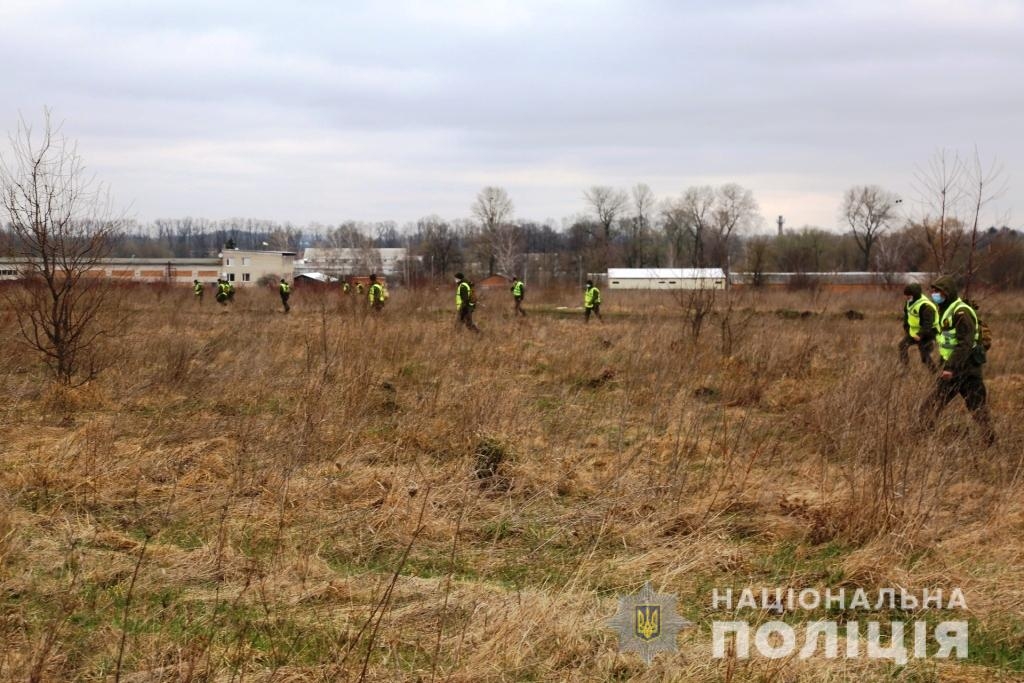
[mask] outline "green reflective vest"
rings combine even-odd
[[[281,284],[280,282],[280,290],[281,294],[290,294],[290,286],[286,283],[282,282]]]
[[[933,327],[937,334],[939,329],[939,318],[938,309],[934,302],[927,297],[921,296],[917,300],[907,303],[906,308],[910,336],[915,337],[919,335],[921,329],[920,318],[920,311],[923,306],[929,306],[933,311]]]
[[[958,298],[951,303],[943,314],[940,321],[939,345],[940,355],[943,361],[947,360],[952,356],[957,344],[957,333],[954,321],[954,317],[959,310],[967,310],[975,321],[975,331],[972,347],[978,343],[980,335],[980,330],[977,313],[967,304]]]
[[[203,292],[203,287],[202,283],[196,282],[193,287],[194,293],[198,296],[202,296]]]
[[[523,298],[523,281],[518,281],[513,285],[512,291],[514,298]]]
[[[383,302],[383,288],[378,282],[371,285],[369,292],[369,303],[372,307],[377,301]]]
[[[590,287],[585,290],[584,301],[585,308],[593,308],[594,305],[598,305],[601,303],[600,290],[596,287]]]
[[[468,305],[471,301],[472,291],[471,285],[467,281],[463,280],[457,285],[455,300],[457,310],[461,310],[464,303]]]

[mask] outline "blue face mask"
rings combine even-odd
[[[931,293],[931,298],[934,303],[939,304],[943,303],[945,301],[945,297],[942,293],[938,292]]]

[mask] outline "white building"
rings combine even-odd
[[[335,276],[366,275],[372,272],[387,275],[394,275],[404,273],[407,248],[381,248],[370,247],[366,248],[305,248],[302,261],[296,263],[296,272],[323,272]]]
[[[255,285],[263,278],[267,277],[293,279],[296,253],[292,252],[266,251],[250,251],[234,249],[225,249],[221,254],[222,261],[221,265],[222,275],[226,279],[239,285]]]
[[[662,289],[666,290],[681,289],[726,289],[727,278],[722,268],[609,268],[607,277],[608,289]]]
[[[293,276],[295,254],[291,252],[253,251],[226,249],[214,258],[105,258],[90,264],[89,272],[91,276],[108,278],[119,281],[190,284],[197,279],[205,283],[212,282],[221,276],[239,285],[256,285],[261,278],[271,276],[290,280]],[[0,280],[12,280],[20,278],[31,272],[31,262],[25,257],[0,257]]]

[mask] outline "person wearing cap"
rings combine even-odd
[[[917,346],[920,354],[922,363],[934,372],[937,368],[932,356],[935,339],[938,333],[938,308],[930,298],[923,295],[921,284],[912,283],[905,286],[904,293],[907,297],[904,308],[903,325],[905,334],[898,347],[900,362],[906,366],[909,362],[908,350],[910,346]]]
[[[462,272],[455,273],[456,287],[456,293],[455,300],[458,314],[457,325],[464,325],[469,329],[475,332],[479,333],[480,331],[473,321],[472,317],[475,306],[472,294],[472,284],[466,280]]]
[[[585,323],[588,323],[592,312],[603,324],[600,312],[601,297],[599,289],[595,287],[592,280],[587,280],[584,290],[584,301]]]
[[[525,312],[522,308],[522,302],[524,298],[524,283],[517,276],[513,276],[511,290],[514,301],[514,314],[517,315],[526,316]]]
[[[279,284],[279,292],[285,314],[290,312],[290,307],[288,301],[290,297],[291,288],[284,278],[281,278]]]
[[[962,396],[975,421],[981,429],[985,444],[991,446],[996,440],[987,403],[987,392],[982,373],[984,354],[979,344],[980,333],[977,313],[971,306],[958,297],[958,288],[953,276],[942,276],[931,285],[931,299],[937,306],[940,314],[938,339],[940,356],[942,361],[941,371],[934,390],[921,407],[921,417],[925,427],[929,429],[944,407],[958,395]]]

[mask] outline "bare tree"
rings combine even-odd
[[[667,199],[661,204],[660,213],[660,222],[662,237],[667,247],[667,259],[669,267],[676,267],[684,261],[684,256],[687,252],[687,237],[685,227],[685,217],[679,199]]]
[[[715,202],[711,223],[714,233],[712,260],[728,272],[729,268],[729,252],[735,235],[755,228],[761,219],[758,204],[753,195],[752,191],[734,183],[729,183],[718,188],[715,193]]]
[[[620,190],[605,186],[595,186],[584,192],[584,196],[602,229],[605,240],[610,240],[613,235],[613,227],[617,218],[626,209],[628,200],[626,194]]]
[[[522,237],[518,225],[507,223],[498,228],[492,238],[492,250],[495,260],[496,272],[507,276],[520,275],[519,271],[522,260]]]
[[[627,235],[626,256],[626,265],[630,267],[637,267],[645,265],[645,258],[651,230],[651,217],[657,202],[655,195],[648,185],[640,183],[632,188],[630,195],[632,214],[625,223]]]
[[[746,268],[752,275],[751,285],[757,288],[762,287],[765,283],[764,273],[768,270],[768,264],[771,256],[772,238],[767,236],[759,235],[748,240],[746,244]]]
[[[487,254],[489,274],[495,273],[496,265],[496,248],[500,242],[507,242],[499,233],[506,228],[514,213],[514,206],[507,193],[503,188],[488,186],[480,191],[471,209],[473,215],[480,223],[481,232],[480,237],[483,247]]]
[[[669,203],[665,210],[666,229],[674,234],[681,245],[685,240],[691,266],[702,267],[706,266],[705,251],[705,243],[713,222],[713,214],[716,198],[714,189],[709,186],[689,187],[679,198]]]
[[[928,246],[933,255],[936,271],[946,272],[960,246],[963,236],[963,223],[959,216],[966,196],[964,187],[965,165],[958,154],[942,150],[935,153],[925,168],[920,167],[915,171],[914,188],[924,209],[924,215],[921,221]]]
[[[458,258],[458,236],[449,224],[436,215],[420,218],[417,224],[417,230],[421,253],[429,265],[431,277],[438,271],[442,277],[447,277],[449,269],[454,265]]]
[[[617,220],[626,209],[628,204],[628,199],[626,194],[620,190],[605,186],[594,186],[584,192],[584,197],[601,231],[599,236],[600,246],[604,253],[604,263],[598,266],[602,268],[607,267],[610,261],[610,248],[615,233],[614,229]]]
[[[965,179],[968,185],[966,192],[970,202],[970,219],[971,229],[967,265],[963,280],[963,297],[969,296],[971,284],[978,267],[976,256],[978,245],[978,231],[981,214],[987,205],[1002,195],[1006,190],[1007,186],[1003,173],[1003,167],[994,160],[987,168],[983,167],[977,148],[974,149],[973,165],[966,170]]]
[[[0,160],[0,192],[17,253],[22,257],[25,277],[11,296],[21,335],[29,347],[40,353],[58,381],[66,386],[92,380],[98,370],[94,351],[98,341],[111,330],[102,323],[110,301],[110,281],[99,272],[117,234],[121,231],[123,219],[112,217],[110,197],[105,186],[85,176],[85,168],[73,142],[66,139],[45,110],[41,139],[34,139],[32,127],[22,119],[16,133],[10,136],[11,157]]]
[[[856,243],[862,254],[861,267],[865,272],[871,269],[871,253],[880,236],[897,217],[898,196],[875,185],[852,187],[845,193],[841,211],[851,230]]]

